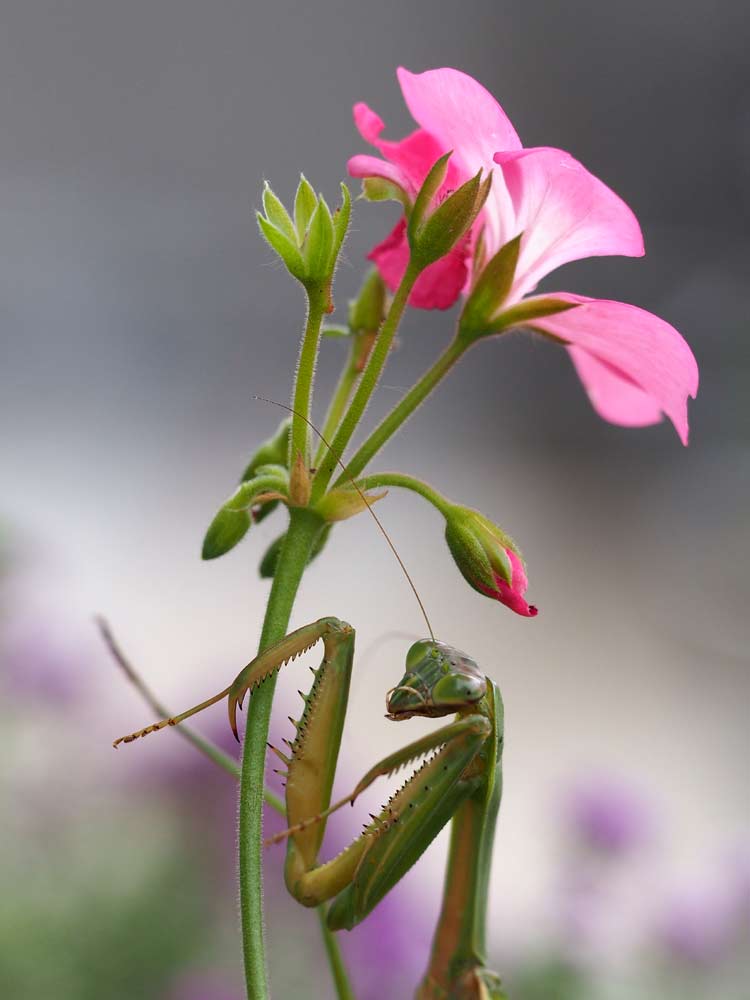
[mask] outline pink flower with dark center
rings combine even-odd
[[[572,305],[551,315],[530,316],[540,300],[529,297],[541,279],[563,263],[598,255],[642,256],[645,248],[637,219],[622,199],[565,151],[546,147],[524,149],[510,121],[495,100],[475,79],[449,67],[413,74],[400,67],[398,75],[404,99],[419,128],[400,142],[382,140],[383,121],[363,103],[354,106],[355,121],[363,137],[375,146],[384,158],[361,154],[348,161],[352,176],[377,179],[395,191],[408,209],[436,158],[452,150],[445,190],[458,186],[481,170],[494,173],[491,193],[469,236],[446,257],[427,268],[412,293],[411,304],[423,308],[446,308],[473,288],[481,274],[481,267],[470,273],[474,249],[481,231],[484,264],[515,237],[521,236],[515,274],[490,323],[500,331],[503,314],[508,313],[510,326],[529,326],[564,343],[595,409],[603,418],[626,427],[653,424],[667,414],[684,444],[688,439],[687,398],[697,395],[698,370],[693,354],[681,335],[670,324],[636,306],[564,293],[549,293],[544,296]],[[391,290],[396,288],[410,256],[403,220],[370,254]],[[523,300],[524,316],[508,312]]]

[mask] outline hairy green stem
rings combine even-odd
[[[250,699],[244,743],[239,802],[239,869],[242,936],[248,1000],[266,1000],[269,996],[265,952],[265,932],[262,901],[262,809],[267,733],[276,678],[269,678],[255,692]],[[323,525],[321,520],[316,514],[305,508],[291,508],[289,528],[279,558],[266,610],[259,648],[260,653],[286,634],[295,597],[313,545]]]
[[[449,501],[441,494],[422,480],[405,474],[392,472],[373,473],[356,481],[357,486],[364,492],[378,487],[387,486],[406,489],[416,493],[421,496],[434,506],[438,511],[445,515],[450,505]]]
[[[308,455],[309,425],[304,418],[309,419],[315,369],[322,323],[328,298],[321,289],[308,289],[308,313],[299,358],[294,389],[291,440],[290,469],[297,455],[301,453],[305,466],[309,464]]]
[[[357,378],[360,373],[356,365],[357,351],[356,339],[352,337],[350,352],[346,365],[342,371],[332,397],[325,419],[318,446],[315,454],[314,465],[318,466],[322,461],[327,447],[325,441],[330,440],[334,433],[340,421],[350,397]]]
[[[370,435],[346,464],[348,473],[338,477],[334,486],[339,486],[351,477],[355,478],[362,472],[373,457],[400,428],[456,363],[471,344],[465,340],[456,337],[434,364],[402,399]]]
[[[378,334],[373,349],[348,409],[343,418],[329,449],[326,449],[325,457],[313,480],[311,503],[315,503],[325,493],[338,461],[342,456],[369,402],[386,362],[410,293],[420,273],[418,268],[409,264]]]
[[[327,909],[325,905],[319,905],[317,909],[323,938],[338,1000],[356,1000],[342,957],[339,946],[334,933],[330,930],[327,924]]]

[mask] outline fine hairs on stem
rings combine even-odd
[[[388,533],[362,491],[339,456],[334,456],[337,463],[363,501],[364,505],[371,515],[394,555],[414,595],[426,624],[432,641],[435,641],[435,635],[428,615],[415,584]],[[311,420],[288,405],[261,395],[254,394],[252,398],[265,402],[283,409],[301,418],[319,437],[332,454],[332,446]]]

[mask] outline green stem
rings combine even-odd
[[[359,374],[356,363],[357,349],[356,341],[353,336],[349,357],[336,386],[324,423],[314,461],[314,466],[319,466],[325,454],[326,446],[325,441],[330,440],[336,429],[348,402],[355,382]]]
[[[364,492],[383,486],[388,486],[407,489],[423,497],[445,516],[451,504],[443,495],[423,481],[414,477],[405,474],[392,472],[371,474],[356,481],[356,485]]]
[[[299,358],[293,396],[290,467],[291,469],[297,454],[302,454],[305,465],[309,465],[308,456],[309,425],[304,418],[309,420],[315,368],[322,323],[328,298],[321,289],[309,289],[308,294],[308,313]]]
[[[353,398],[319,469],[314,478],[311,499],[313,505],[325,492],[338,462],[342,456],[367,406],[387,360],[390,349],[408,300],[409,295],[421,271],[410,263],[395,294]]]
[[[320,905],[317,909],[323,938],[335,987],[338,1000],[355,1000],[355,995],[353,991],[335,934],[329,928],[327,924],[327,913],[325,905]]]
[[[213,743],[203,737],[190,727],[184,724],[175,727],[180,735],[221,768],[236,779],[240,779],[241,769],[237,762]],[[283,801],[269,789],[264,786],[263,793],[264,802],[284,817],[286,813]]]
[[[347,463],[347,474],[339,476],[335,484],[336,487],[350,478],[357,478],[374,456],[414,412],[428,395],[453,367],[470,345],[466,340],[456,338],[431,367],[369,436]]]
[[[239,801],[239,866],[241,923],[248,1000],[267,1000],[269,995],[265,954],[265,934],[262,900],[262,809],[267,733],[276,678],[269,678],[255,692],[250,700],[244,744]],[[316,514],[305,508],[291,508],[289,528],[279,558],[267,606],[258,651],[263,651],[286,634],[294,600],[313,545],[322,527],[322,522]]]

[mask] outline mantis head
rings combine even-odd
[[[486,678],[474,661],[464,653],[438,641],[426,639],[415,642],[409,649],[406,659],[406,672],[396,687],[389,692],[386,699],[387,717],[395,721],[407,719],[414,716],[431,717],[445,716],[471,707],[483,698],[487,689]]]

